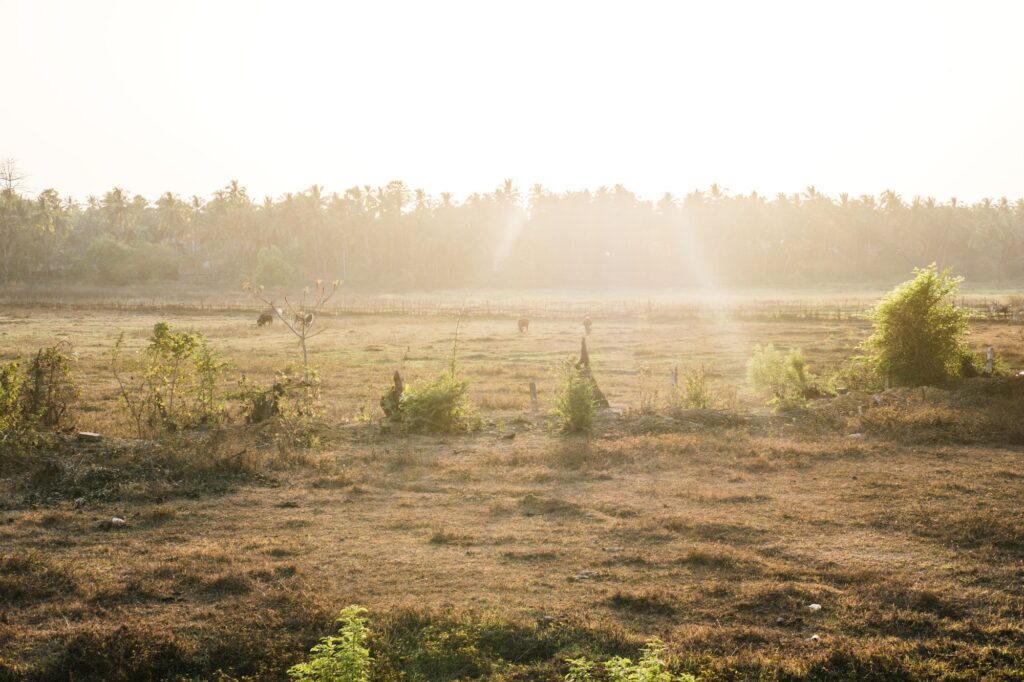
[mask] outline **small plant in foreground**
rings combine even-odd
[[[956,306],[953,299],[963,278],[951,276],[948,271],[939,271],[934,263],[926,268],[914,269],[914,278],[896,287],[879,302],[870,315],[876,329],[863,345],[875,372],[899,385],[924,385],[938,383],[959,376],[973,365],[964,341],[968,331],[968,313]]]
[[[297,682],[367,682],[370,678],[370,672],[373,659],[365,643],[370,633],[367,627],[366,610],[358,606],[350,606],[342,610],[336,622],[338,626],[338,635],[325,637],[311,649],[312,658],[307,662],[295,665],[288,670],[288,676]]]
[[[603,666],[605,675],[601,678],[611,682],[696,682],[696,677],[686,673],[675,675],[667,671],[664,659],[664,647],[658,640],[651,640],[646,645],[638,661],[623,657],[615,657],[604,662]],[[566,682],[593,682],[596,665],[584,657],[567,660],[570,667],[569,671],[564,678]]]
[[[596,405],[592,380],[585,372],[576,367],[572,359],[568,357],[557,369],[558,388],[555,397],[554,412],[563,431],[571,433],[587,433],[591,431],[596,414]]]

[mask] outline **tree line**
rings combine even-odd
[[[620,186],[556,193],[536,184],[524,193],[509,179],[489,193],[474,193],[459,203],[449,192],[434,196],[395,180],[382,187],[361,186],[329,193],[319,186],[258,201],[235,180],[205,199],[165,193],[153,201],[120,188],[79,201],[48,188],[33,196],[21,190],[15,165],[0,165],[0,282],[86,279],[116,283],[194,276],[269,284],[340,278],[349,286],[382,289],[485,287],[551,287],[796,286],[812,284],[885,282],[900,278],[922,262],[948,266],[975,281],[996,284],[1024,279],[1024,199],[987,199],[974,203],[903,197],[890,190],[874,195],[828,197],[811,186],[796,194],[732,194],[716,185],[680,196],[667,194],[652,202]]]

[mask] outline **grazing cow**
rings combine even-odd
[[[518,320],[518,331],[521,333],[528,331],[530,322],[528,318],[523,317]]]
[[[589,335],[591,332],[592,326],[592,322],[591,318],[587,317],[583,319],[583,326],[586,334]]]
[[[257,326],[260,327],[267,325],[272,325],[273,321],[273,315],[269,312],[264,312],[259,315],[257,322]]]

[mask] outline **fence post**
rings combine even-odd
[[[534,413],[539,412],[539,402],[537,394],[537,390],[535,382],[531,381],[529,384],[530,395],[531,399],[531,408]]]

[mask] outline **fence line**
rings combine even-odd
[[[866,318],[875,302],[855,299],[828,301],[784,300],[758,300],[727,302],[691,302],[626,299],[587,301],[488,300],[441,298],[371,298],[342,296],[326,308],[322,313],[329,316],[359,315],[402,316],[572,318],[595,317],[661,320],[709,320],[723,318],[746,320],[797,320],[842,321]],[[54,297],[36,298],[15,296],[3,298],[3,306],[38,309],[74,309],[164,313],[235,313],[258,314],[264,307],[254,301],[207,303],[204,298],[197,301],[171,302],[153,298],[85,299]],[[1000,302],[985,297],[962,297],[959,304],[968,310],[974,319],[1013,320],[1021,315],[999,310]]]

